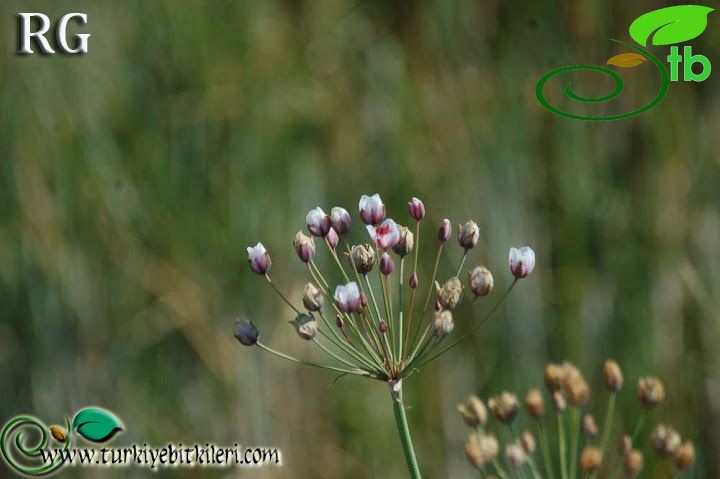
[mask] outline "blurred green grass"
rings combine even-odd
[[[409,415],[422,467],[428,477],[471,477],[461,449],[465,431],[454,408],[471,391],[486,395],[540,384],[545,362],[570,358],[595,380],[605,357],[614,357],[624,366],[629,383],[623,405],[627,422],[637,411],[630,386],[639,375],[653,373],[665,380],[670,397],[659,414],[700,446],[695,477],[718,477],[720,428],[718,329],[720,230],[716,123],[720,115],[715,74],[702,84],[675,83],[659,107],[634,119],[599,125],[561,119],[542,109],[533,96],[536,79],[552,68],[577,63],[601,64],[618,50],[607,38],[625,38],[631,20],[668,2],[533,1],[313,2],[169,1],[76,1],[71,9],[89,13],[90,53],[81,57],[15,57],[15,13],[40,10],[55,18],[71,7],[49,2],[10,0],[0,5],[4,33],[0,42],[0,200],[0,396],[0,418],[30,412],[52,421],[92,403],[114,410],[129,427],[122,440],[163,444],[169,440],[270,445],[282,448],[286,466],[236,474],[266,477],[402,477],[404,469],[385,387],[345,379],[328,391],[332,376],[280,362],[257,351],[242,349],[231,337],[232,319],[240,313],[255,320],[269,343],[301,355],[312,353],[294,337],[282,305],[246,267],[245,246],[262,240],[273,255],[275,275],[284,288],[298,294],[305,278],[289,244],[310,207],[342,204],[352,211],[361,193],[380,192],[394,216],[401,216],[410,195],[424,199],[432,223],[447,215],[456,223],[472,217],[481,225],[483,247],[472,261],[486,263],[503,284],[507,247],[528,242],[538,253],[537,273],[514,294],[502,317],[408,385]],[[712,22],[694,48],[711,59],[720,58],[720,36]],[[615,107],[627,110],[645,95],[643,85],[630,82]],[[236,471],[160,471],[161,477],[226,477]],[[127,471],[90,470],[63,472],[63,477],[124,477]],[[153,475],[133,469],[133,478]]]

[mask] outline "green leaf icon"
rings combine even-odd
[[[73,419],[72,429],[77,431],[81,436],[90,441],[99,443],[108,441],[118,432],[122,430],[122,424],[118,418],[110,412],[99,408],[87,408],[78,412]]]
[[[708,7],[695,5],[681,5],[656,10],[645,14],[636,19],[631,25],[629,31],[631,37],[640,45],[646,46],[651,35],[656,32],[652,39],[652,45],[666,45],[675,44],[691,40],[701,35],[707,26],[707,16],[713,9]]]

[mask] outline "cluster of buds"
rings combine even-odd
[[[307,362],[276,351],[260,342],[258,330],[249,321],[237,321],[234,334],[243,345],[257,345],[270,352],[291,360],[341,372],[395,383],[450,349],[487,319],[462,325],[463,333],[448,345],[445,341],[455,330],[454,312],[467,289],[475,299],[490,296],[495,285],[492,273],[486,266],[478,265],[464,272],[465,262],[480,241],[480,230],[476,222],[468,221],[458,226],[457,240],[462,256],[452,275],[441,281],[436,281],[443,252],[452,235],[450,220],[442,219],[437,229],[435,247],[426,249],[435,256],[433,273],[425,276],[418,270],[421,225],[426,221],[426,207],[419,198],[412,198],[407,205],[406,226],[387,216],[387,208],[378,194],[361,196],[358,206],[359,220],[365,227],[360,229],[361,241],[351,245],[350,238],[354,232],[351,214],[343,207],[332,207],[328,215],[320,206],[310,210],[305,217],[305,229],[295,235],[293,246],[298,258],[306,265],[309,281],[304,285],[302,297],[295,301],[285,295],[270,277],[271,257],[262,243],[248,248],[248,261],[251,271],[263,277],[296,316],[289,322],[301,339],[314,342],[334,363],[326,365]],[[535,264],[535,253],[528,247],[509,249],[509,289],[532,272]],[[316,257],[323,244],[327,247],[327,262],[335,269],[334,273],[323,272]],[[497,303],[505,301],[506,293]]]
[[[465,423],[473,429],[465,446],[465,453],[470,463],[482,471],[484,478],[494,473],[501,477],[519,477],[572,479],[578,477],[617,477],[621,469],[628,478],[638,477],[644,466],[644,454],[634,444],[641,435],[644,416],[664,400],[665,390],[660,380],[651,376],[638,379],[637,394],[639,412],[636,423],[631,432],[620,437],[616,454],[608,449],[617,394],[622,390],[624,379],[622,370],[615,361],[607,360],[603,369],[604,385],[609,397],[602,429],[598,427],[594,416],[589,413],[581,414],[590,396],[590,389],[580,370],[569,362],[546,366],[544,380],[550,407],[546,409],[544,393],[538,388],[530,389],[525,397],[524,404],[529,426],[535,427],[539,441],[539,457],[535,457],[536,445],[535,436],[528,430],[517,436],[513,424],[518,422],[520,408],[516,394],[508,392],[489,398],[486,405],[478,396],[471,395],[458,409]],[[695,460],[695,451],[692,441],[683,441],[679,433],[669,426],[658,424],[650,433],[650,444],[660,458],[667,458],[674,466],[673,478],[690,469]],[[488,409],[501,426],[508,428],[511,439],[505,445],[503,462],[498,432],[493,433],[488,425]],[[557,429],[545,424],[547,409],[555,411],[553,420],[557,420]],[[557,437],[548,436],[548,431],[556,432]]]

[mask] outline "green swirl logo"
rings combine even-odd
[[[599,103],[612,100],[621,94],[625,85],[619,74],[609,68],[591,65],[574,65],[556,69],[543,76],[536,85],[536,97],[545,108],[558,115],[571,119],[587,121],[607,121],[624,119],[641,114],[658,105],[668,93],[671,80],[676,82],[678,74],[678,64],[684,60],[677,53],[677,47],[673,47],[672,54],[668,59],[672,65],[672,76],[658,58],[642,47],[646,46],[652,36],[652,45],[670,45],[688,41],[702,34],[707,26],[707,16],[713,9],[708,7],[693,5],[682,5],[656,10],[643,15],[634,21],[629,29],[629,34],[640,46],[618,40],[611,40],[635,51],[618,55],[608,60],[607,64],[622,68],[632,68],[645,64],[648,57],[660,75],[660,87],[655,97],[646,105],[630,112],[607,116],[595,116],[571,113],[552,105],[544,96],[544,87],[553,77],[574,71],[585,70],[599,72],[613,79],[615,87],[611,93],[595,97],[578,95],[572,87],[572,82],[565,85],[565,95],[572,100],[584,103]],[[687,50],[690,56],[685,58],[685,80],[701,81],[709,76],[710,68],[709,60],[702,56],[692,56],[691,50]],[[701,62],[703,66],[703,74],[694,74],[691,67],[694,62]]]

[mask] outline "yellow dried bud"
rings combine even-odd
[[[459,278],[455,277],[449,279],[446,283],[441,286],[436,281],[436,289],[438,301],[443,308],[451,310],[456,307],[460,300],[463,288]]]
[[[549,391],[554,393],[562,388],[564,373],[565,371],[562,365],[554,364],[549,364],[546,368],[544,377],[546,386]]]
[[[558,412],[562,412],[567,408],[567,403],[564,395],[562,391],[557,391],[553,393],[553,403],[555,408]]]
[[[516,443],[506,445],[506,456],[508,461],[513,467],[518,468],[523,467],[527,459],[526,453],[521,445]]]
[[[616,362],[612,360],[605,361],[604,370],[603,369],[606,384],[609,391],[615,392],[619,391],[622,387],[623,383],[623,376],[622,371],[619,366]]]
[[[695,458],[695,450],[692,442],[688,441],[680,446],[676,451],[673,457],[673,462],[677,468],[683,471],[687,470],[693,465]]]
[[[464,447],[465,453],[468,460],[475,468],[482,469],[486,463],[484,457],[476,439],[476,435],[472,434],[469,438]]]
[[[49,430],[53,438],[59,442],[64,443],[67,439],[67,432],[63,427],[55,425],[54,425],[49,428]]]
[[[680,446],[682,441],[679,433],[671,427],[659,423],[653,430],[651,434],[651,441],[654,449],[659,456],[669,456],[675,453]]]
[[[598,433],[598,428],[595,421],[594,417],[590,414],[586,414],[583,418],[582,423],[582,431],[585,436],[591,437],[595,437]]]
[[[533,435],[528,431],[524,431],[520,438],[520,442],[522,446],[524,451],[528,454],[533,454],[536,448],[536,442]]]
[[[515,395],[508,392],[504,392],[500,395],[492,398],[487,402],[489,407],[497,419],[504,423],[510,423],[516,417],[519,408],[517,398]]]
[[[647,377],[643,378],[640,378],[638,382],[637,395],[642,404],[648,408],[652,408],[664,400],[665,394],[664,386],[660,380],[654,377]]]
[[[535,388],[529,391],[526,397],[525,402],[526,407],[529,414],[534,418],[538,419],[544,416],[544,403],[541,391]]]
[[[584,448],[581,454],[580,461],[580,467],[583,472],[594,472],[600,465],[602,461],[602,455],[600,449],[592,446],[589,446]]]
[[[483,426],[487,421],[487,410],[484,404],[480,398],[474,395],[470,395],[464,404],[458,405],[458,410],[461,414],[466,424],[472,427]]]
[[[621,456],[624,456],[629,453],[632,449],[632,445],[633,445],[631,437],[628,435],[623,435],[619,441],[618,446],[618,451]]]
[[[642,470],[644,462],[642,453],[637,450],[632,450],[625,455],[623,463],[624,470],[626,474],[629,478],[634,478],[638,476]]]
[[[590,393],[590,389],[579,370],[573,365],[569,363],[565,363],[563,366],[564,370],[563,381],[563,388],[566,394],[569,403],[576,407],[583,405],[589,397]]]

